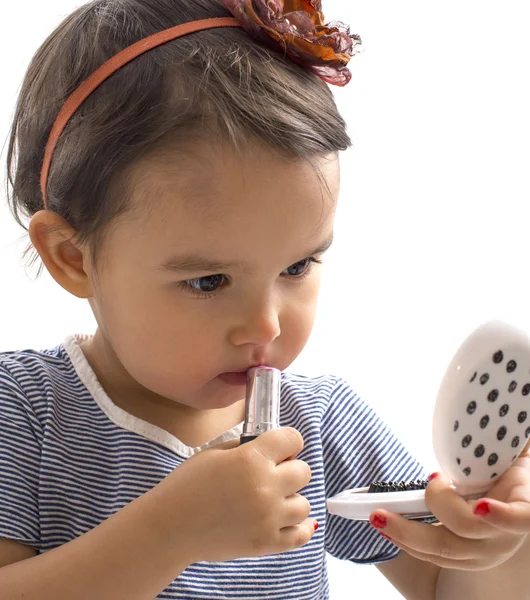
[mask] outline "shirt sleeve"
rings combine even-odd
[[[0,537],[38,548],[40,547],[40,531],[38,501],[38,491],[41,451],[40,437],[41,432],[40,423],[35,414],[31,403],[20,385],[4,363],[0,361]]]
[[[338,379],[322,422],[322,436],[326,489],[326,497],[330,498],[347,489],[369,486],[374,481],[408,481],[427,478],[428,474],[421,464],[412,457],[404,446],[381,419],[349,386],[345,381]],[[368,522],[351,520],[327,513],[326,549],[332,556],[357,563],[368,564],[390,560],[397,557],[400,550],[376,531]]]

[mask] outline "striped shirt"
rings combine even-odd
[[[240,438],[242,423],[200,448],[189,448],[168,432],[131,415],[114,404],[102,388],[78,344],[86,337],[70,336],[62,345],[43,351],[28,350],[0,353],[0,537],[26,544],[43,553],[83,535],[155,485],[196,452],[221,442]],[[362,487],[375,480],[412,480],[427,474],[378,416],[344,381],[334,376],[308,377],[285,372],[282,376],[281,425],[297,428],[306,442],[299,458],[310,465],[313,475],[310,484],[300,492],[311,502],[312,515],[321,525],[310,542],[302,547],[279,555],[238,559],[223,563],[201,562],[190,565],[157,599],[206,599],[321,600],[329,598],[325,551],[338,558],[359,563],[371,563],[393,559],[400,551],[369,525],[327,514],[325,500],[347,488]]]

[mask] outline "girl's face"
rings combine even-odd
[[[219,377],[223,373],[240,371],[261,363],[283,370],[296,358],[308,340],[313,325],[322,268],[319,263],[331,241],[339,180],[338,159],[334,155],[318,161],[320,177],[311,165],[301,161],[289,162],[264,149],[256,149],[242,160],[230,152],[212,148],[192,157],[172,154],[147,159],[135,167],[131,180],[134,190],[132,218],[122,217],[109,235],[97,277],[92,279],[93,296],[90,301],[104,338],[130,376],[143,387],[156,394],[197,409],[226,407],[244,397],[244,386]]]

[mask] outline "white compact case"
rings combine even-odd
[[[456,492],[466,499],[483,497],[501,475],[508,469],[524,448],[530,435],[530,338],[525,332],[499,321],[493,321],[478,327],[461,345],[450,364],[441,383],[433,415],[433,448],[441,470],[451,481]],[[358,488],[345,491],[327,500],[328,512],[352,520],[368,520],[371,513],[377,509],[389,510],[410,519],[429,519],[432,515],[425,503],[425,490],[414,490],[367,493],[369,488]]]

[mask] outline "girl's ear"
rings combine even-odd
[[[91,267],[87,251],[76,242],[74,229],[59,215],[51,211],[38,211],[31,219],[29,227],[29,234],[31,241],[39,254],[45,266],[56,282],[73,295],[79,298],[89,298],[93,296],[91,281],[89,275]]]

